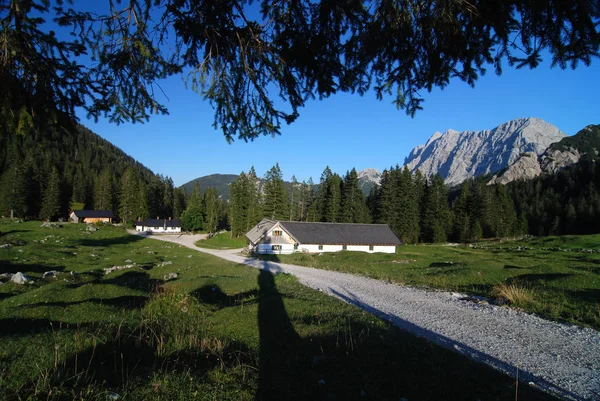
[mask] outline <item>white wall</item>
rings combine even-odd
[[[146,231],[156,233],[180,233],[181,231],[181,227],[168,227],[167,226],[166,231],[164,227],[152,227],[140,226],[136,226],[136,231]]]
[[[294,244],[281,244],[281,250],[273,250],[273,244],[259,244],[252,250],[256,253],[263,254],[289,254],[294,253]]]
[[[323,245],[323,249],[321,251],[318,244],[301,244],[297,247],[299,252],[317,253],[324,252],[336,252],[344,250],[342,245]],[[385,253],[395,253],[395,246],[374,246],[373,250],[369,250],[369,245],[347,245],[347,251],[360,251],[370,253],[374,253],[378,252]]]

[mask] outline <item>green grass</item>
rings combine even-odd
[[[473,247],[463,246],[456,247],[427,245],[400,246],[395,254],[372,254],[353,252],[267,256],[260,257],[317,268],[347,272],[407,285],[430,287],[495,298],[500,292],[498,286],[511,285],[526,289],[531,296],[527,301],[513,302],[513,306],[556,320],[569,322],[600,329],[600,253],[589,253],[589,249],[600,250],[600,235],[539,238],[493,244],[477,244]]]
[[[247,244],[246,238],[231,238],[231,232],[223,232],[215,235],[209,239],[197,241],[195,245],[202,248],[213,249],[236,249],[245,247]]]
[[[113,391],[125,400],[251,400],[359,399],[363,400],[478,399],[515,399],[515,380],[477,363],[400,331],[357,308],[300,285],[292,275],[275,275],[232,263],[168,243],[129,235],[117,227],[102,226],[95,232],[86,231],[84,225],[67,224],[57,229],[42,229],[39,222],[12,223],[0,222],[0,244],[11,243],[10,249],[0,249],[0,272],[25,272],[35,280],[33,284],[21,286],[10,283],[0,284],[0,399],[5,400],[106,400]],[[521,383],[518,396],[520,400],[541,400],[550,398]],[[128,263],[136,266],[107,274],[101,269]],[[43,271],[58,270],[58,277],[42,279]],[[180,276],[165,283],[165,274],[175,272]]]

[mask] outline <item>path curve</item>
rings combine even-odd
[[[428,290],[391,284],[361,276],[294,265],[259,260],[240,255],[240,250],[216,250],[200,248],[193,244],[201,237],[193,235],[169,236],[152,235],[148,238],[172,242],[230,261],[277,273],[281,272],[295,275],[302,284],[329,294],[374,314],[405,330],[500,370],[513,377],[518,373],[519,378],[546,391],[565,399],[580,400],[600,400],[600,333],[591,329],[557,323],[508,308],[491,305],[482,305],[463,300],[455,293]]]

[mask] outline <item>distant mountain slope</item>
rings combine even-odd
[[[33,129],[24,134],[17,134],[13,128],[4,122],[0,122],[0,215],[7,215],[11,209],[15,209],[15,215],[22,217],[39,217],[44,194],[53,170],[56,169],[60,183],[61,210],[59,216],[65,216],[71,201],[83,204],[89,208],[113,209],[120,190],[120,179],[126,169],[132,167],[141,181],[149,183],[157,178],[153,172],[117,147],[82,125],[74,124],[73,127],[57,129],[50,126]],[[107,195],[112,201],[110,205],[94,205],[98,178],[104,171],[110,176],[111,194]]]
[[[538,157],[534,154],[528,153],[522,155],[518,158],[506,169],[497,173],[488,183],[493,184],[497,183],[504,184],[521,179],[530,179],[538,176],[542,174],[553,174],[582,160],[591,161],[599,160],[600,148],[600,125],[589,125],[571,137],[566,137],[557,143],[551,144],[545,152]]]
[[[198,182],[203,193],[207,188],[215,187],[219,196],[225,199],[229,199],[229,187],[231,183],[237,179],[239,175],[235,174],[212,174],[207,176],[203,176],[192,180],[180,186],[185,189],[189,195],[191,194],[196,184]]]
[[[359,187],[365,195],[369,195],[371,190],[374,185],[379,185],[381,177],[381,172],[374,168],[367,168],[358,172],[358,179]]]
[[[435,132],[425,145],[416,146],[405,160],[405,164],[412,172],[419,170],[425,175],[431,175],[439,172],[445,180],[446,184],[451,186],[459,184],[469,178],[492,173],[508,167],[512,163],[522,154],[528,152],[533,152],[537,155],[541,154],[553,143],[562,140],[566,135],[554,126],[537,118],[523,118],[510,121],[490,130],[476,131],[462,131],[449,130],[443,133]]]
[[[185,188],[188,194],[192,192],[195,185],[199,183],[203,193],[209,187],[216,187],[218,195],[224,199],[229,199],[230,190],[229,189],[232,182],[237,179],[239,175],[233,174],[212,174],[194,179],[182,185],[181,188]],[[376,169],[368,168],[359,172],[358,171],[359,182],[359,186],[365,195],[368,195],[371,189],[374,184],[379,184],[381,173]],[[285,188],[289,190],[291,183],[286,181],[284,181]],[[263,180],[259,178],[261,185]]]

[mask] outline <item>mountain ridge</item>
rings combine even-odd
[[[457,185],[469,178],[496,172],[507,167],[517,159],[521,153],[533,152],[539,155],[551,144],[567,136],[556,127],[538,118],[519,118],[503,123],[492,129],[476,131],[458,131],[450,129],[443,133],[437,132],[432,135],[425,145],[419,145],[413,149],[405,159],[405,164],[411,172],[420,171],[427,176],[435,174],[439,172],[445,180],[446,184],[452,186]]]

